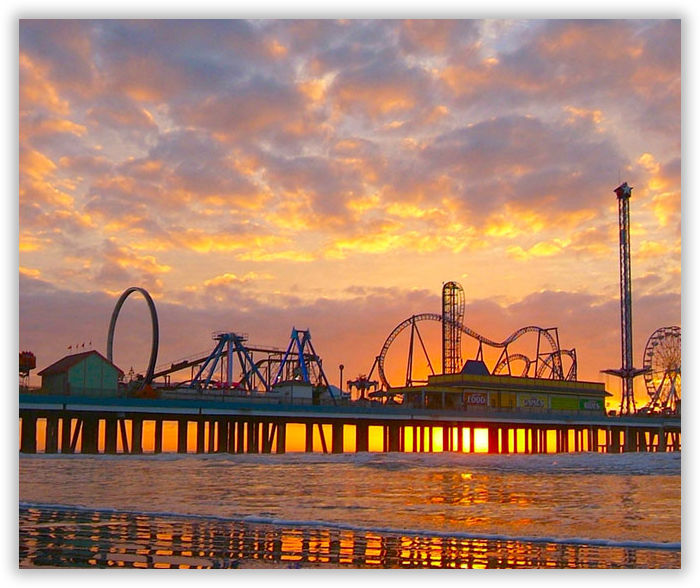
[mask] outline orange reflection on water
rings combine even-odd
[[[57,510],[20,507],[20,567],[114,567],[177,568],[250,567],[246,562],[282,567],[326,566],[432,568],[652,567],[680,567],[680,551],[633,549],[572,544],[533,543],[528,541],[390,534],[368,531],[267,526],[209,519],[192,519],[124,513]]]
[[[303,538],[300,532],[284,532],[281,536],[281,550],[280,559],[283,561],[298,561],[302,559],[301,555],[303,548]]]

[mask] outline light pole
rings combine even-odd
[[[339,365],[340,377],[340,382],[339,387],[342,394],[343,373],[344,367],[344,366],[345,365],[341,364]]]

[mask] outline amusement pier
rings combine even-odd
[[[71,353],[38,372],[43,382],[38,390],[28,387],[29,375],[37,360],[30,351],[20,352],[20,452],[134,454],[145,453],[284,453],[290,449],[331,453],[379,451],[394,452],[469,452],[508,453],[680,451],[681,445],[681,365],[680,326],[659,327],[648,339],[641,368],[633,368],[631,271],[629,237],[629,202],[632,188],[625,183],[615,190],[619,204],[622,367],[604,372],[621,378],[622,396],[619,410],[606,410],[607,392],[603,383],[578,381],[576,349],[562,349],[557,327],[524,326],[500,342],[481,335],[464,324],[464,291],[456,281],[443,284],[441,312],[415,314],[399,323],[387,337],[368,372],[344,383],[341,364],[339,386],[331,385],[308,330],[292,328],[287,348],[250,345],[247,334],[235,331],[214,331],[212,350],[158,366],[159,328],[155,302],[144,288],[128,287],[117,301],[109,322],[106,355],[92,349]],[[152,339],[149,362],[144,374],[125,374],[113,361],[114,332],[121,307],[131,294],[143,296],[151,313]],[[440,331],[441,361],[432,361],[426,332],[432,327]],[[643,377],[648,398],[643,402],[635,400],[633,381]]]
[[[570,414],[504,412],[500,411],[463,412],[456,410],[431,410],[381,405],[376,406],[275,404],[210,400],[178,400],[129,398],[57,397],[43,398],[37,395],[20,395],[21,441],[20,451],[31,454],[37,452],[37,422],[44,420],[44,444],[46,453],[75,453],[79,446],[81,453],[143,453],[145,423],[151,422],[153,453],[162,453],[164,423],[175,424],[177,432],[177,452],[186,453],[193,434],[196,438],[196,453],[285,453],[287,432],[289,425],[304,425],[305,451],[312,451],[319,442],[324,453],[361,452],[369,450],[369,431],[375,427],[381,435],[381,451],[431,452],[436,450],[436,429],[442,452],[475,452],[475,433],[486,430],[488,453],[540,453],[555,452],[583,451],[620,452],[680,450],[680,417],[651,418],[644,416],[607,417],[603,414],[580,415]]]

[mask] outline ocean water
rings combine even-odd
[[[290,453],[258,455],[21,455],[19,461],[19,499],[20,566],[85,567],[94,566],[157,567],[496,567],[500,568],[547,567],[680,567],[681,515],[681,453],[504,455],[367,453],[334,455]]]

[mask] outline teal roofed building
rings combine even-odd
[[[118,382],[124,372],[95,350],[93,350],[66,356],[38,373],[42,378],[42,393],[56,395],[91,396],[113,397],[118,395]]]

